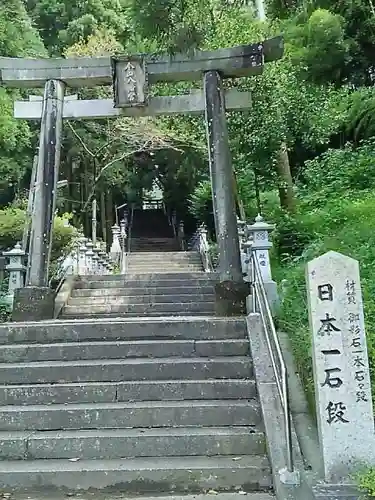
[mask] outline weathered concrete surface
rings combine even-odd
[[[256,455],[265,455],[265,441],[264,434],[250,427],[221,427],[195,428],[139,429],[103,429],[91,431],[90,430],[47,432],[33,432],[27,439],[27,458],[32,459],[69,459],[73,457],[78,457],[82,459],[111,459],[141,457],[197,456]],[[8,439],[12,440],[15,433],[8,433]],[[7,459],[12,459],[11,449]],[[18,447],[16,451],[18,457]]]
[[[142,295],[138,294],[131,296],[120,296],[114,297],[110,296],[94,297],[80,297],[82,298],[73,297],[69,302],[69,306],[81,307],[92,306],[93,310],[96,306],[109,305],[120,306],[125,305],[148,304],[146,305],[167,304],[171,304],[175,303],[180,304],[205,302],[207,303],[214,302],[216,296],[212,293],[205,294],[199,293],[190,293],[174,294],[169,292],[166,294],[157,294],[153,295],[149,294]]]
[[[74,288],[75,278],[74,276],[68,276],[65,280],[60,289],[58,293],[56,294],[54,304],[54,313],[53,317],[56,318],[58,317],[61,311],[64,306],[68,301],[71,295],[73,288]]]
[[[155,380],[182,379],[237,378],[248,378],[252,373],[252,363],[248,357],[218,357],[213,359],[199,358],[168,358],[148,359],[142,358],[128,359],[73,361],[56,361],[15,364],[0,364],[0,384],[6,384],[51,383],[105,381]]]
[[[180,54],[158,56],[154,55],[146,56],[146,60],[149,82],[154,83],[160,81],[197,80],[201,78],[202,72],[212,70],[220,70],[225,77],[235,77],[261,73],[264,62],[270,62],[281,58],[283,54],[283,40],[281,36],[251,45],[246,45],[213,51],[195,51],[193,58]],[[62,80],[70,87],[91,87],[112,84],[113,71],[110,57],[87,58],[55,59],[34,59],[0,58],[0,81],[8,86],[28,88],[43,87],[46,80],[53,79]]]
[[[49,287],[23,287],[25,288],[16,289],[14,297],[14,305],[12,313],[12,321],[16,322],[29,321],[40,321],[50,319],[52,319],[54,314],[54,306],[55,294]]]
[[[254,367],[267,440],[268,455],[269,455],[272,469],[274,486],[277,497],[284,500],[310,500],[314,499],[311,487],[304,481],[296,485],[292,485],[284,484],[281,480],[281,472],[286,466],[286,445],[284,420],[280,398],[277,387],[270,357],[259,314],[249,314],[247,319],[249,332],[250,346],[254,363]],[[293,455],[295,462],[295,468],[301,473],[305,467],[305,465],[299,452],[297,440],[293,434]]]
[[[199,340],[242,339],[246,338],[245,320],[241,318],[215,318],[182,316],[167,318],[163,317],[155,318],[144,318],[141,322],[136,318],[107,319],[99,323],[95,320],[45,321],[41,322],[7,323],[0,324],[0,344],[13,343],[48,343],[76,341],[130,340],[153,339],[187,339]]]
[[[251,401],[246,400],[238,401],[228,400],[222,401],[214,400],[212,401],[171,401],[153,402],[155,401],[119,403],[70,404],[68,409],[66,404],[0,407],[0,413],[1,429],[8,431],[39,431],[80,429],[84,430],[97,429],[118,429],[133,428],[205,426],[210,427],[259,425],[261,421],[259,406],[255,400]]]
[[[352,484],[344,484],[340,485],[336,484],[322,484],[314,487],[315,500],[366,500],[366,496],[360,493],[356,487]]]
[[[165,115],[188,114],[198,115],[204,113],[204,97],[202,92],[195,92],[188,95],[164,96],[157,96],[150,98],[149,104],[145,107],[113,108],[113,99],[94,99],[90,100],[66,101],[64,104],[63,119],[73,119],[88,120],[108,118],[118,118],[124,116],[139,117]],[[14,117],[19,119],[34,120],[41,120],[43,102],[33,101],[14,101]],[[232,89],[227,91],[226,96],[226,111],[232,111],[236,110],[239,111],[251,108],[251,92],[242,92]]]
[[[148,303],[134,303],[122,304],[117,302],[108,304],[75,305],[75,304],[65,306],[61,317],[66,319],[73,318],[106,317],[131,316],[135,317],[146,316],[179,316],[187,314],[196,315],[215,315],[215,302],[204,302],[198,301],[190,302],[186,301],[182,302],[162,302],[156,303],[156,301]]]
[[[141,287],[129,288],[112,288],[75,288],[72,293],[71,297],[87,297],[91,298],[98,297],[106,297],[110,296],[114,297],[139,296],[148,296],[165,295],[169,294],[179,296],[177,295],[190,294],[212,294],[214,290],[213,285],[203,285],[201,286],[186,286],[166,287],[162,286],[158,287],[149,287],[141,289]]]
[[[60,492],[66,490],[67,485],[75,485],[75,490],[105,489],[106,488],[129,493],[139,494],[157,491],[161,493],[174,492],[198,492],[207,491],[213,488],[217,491],[243,490],[247,491],[262,490],[270,488],[268,459],[261,457],[237,456],[238,460],[233,460],[233,457],[185,457],[151,458],[116,460],[105,461],[99,460],[71,462],[68,460],[0,462],[0,483],[3,489],[39,489],[43,484],[45,489],[56,489]]]
[[[259,491],[270,488],[270,469],[265,455],[266,443],[246,336],[245,318],[183,317],[138,318],[109,321],[65,321],[57,320],[29,323],[10,323],[0,327],[0,421],[0,443],[5,457],[0,462],[0,490],[22,490],[65,491],[73,494],[86,489],[108,489],[137,495],[150,491],[156,494],[175,492],[234,491]],[[122,284],[121,277],[114,280],[116,287]],[[201,281],[213,285],[214,279]],[[106,282],[98,279],[98,285]]]
[[[50,361],[102,359],[120,359],[142,357],[149,358],[170,357],[191,357],[202,356],[206,357],[219,356],[244,356],[248,354],[248,341],[239,339],[231,339],[229,340],[210,340],[206,341],[182,340],[164,340],[156,343],[152,341],[116,341],[59,343],[53,344],[22,344],[0,345],[0,363],[30,362],[39,361]]]
[[[125,496],[121,493],[103,494],[96,492],[86,492],[88,493],[78,495],[80,500],[132,500],[130,496]],[[66,500],[66,495],[57,495],[49,493],[47,497],[44,493],[38,494],[37,493],[31,494],[25,494],[19,493],[12,496],[12,500]],[[212,499],[212,494],[204,495],[188,495],[178,496],[173,494],[167,497],[158,496],[156,497],[143,496],[141,500],[207,500]],[[216,500],[241,500],[243,496],[243,492],[241,493],[217,493],[215,496]],[[253,493],[247,497],[253,500],[270,500],[274,499],[273,495],[266,493]]]
[[[71,404],[127,402],[136,401],[180,401],[220,399],[221,400],[234,399],[238,400],[255,398],[257,395],[255,381],[248,379],[230,379],[224,380],[212,379],[210,380],[179,380],[163,381],[162,385],[159,381],[100,382],[47,384],[0,386],[0,399],[4,405],[45,405],[58,404],[63,402]]]

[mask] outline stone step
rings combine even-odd
[[[168,257],[151,259],[149,258],[145,259],[141,257],[133,258],[135,257],[129,257],[126,262],[130,265],[141,265],[152,266],[154,265],[158,267],[162,266],[163,264],[167,264],[170,266],[197,266],[201,268],[202,264],[201,260],[197,258],[191,259],[193,258],[188,258],[174,259],[176,258],[169,259]]]
[[[245,379],[209,379],[207,380],[179,380],[115,382],[98,382],[25,385],[6,385],[0,386],[0,402],[5,405],[31,405],[69,403],[107,403],[137,401],[169,401],[225,399],[254,399],[257,395],[255,380]]]
[[[250,456],[188,457],[148,458],[113,460],[80,460],[74,461],[66,460],[4,461],[0,462],[0,489],[21,490],[42,489],[50,494],[52,490],[60,492],[66,488],[70,490],[113,489],[123,492],[137,495],[152,492],[160,493],[197,492],[212,490],[220,491],[243,490],[248,492],[267,489],[272,486],[269,463],[265,456]]]
[[[249,351],[249,342],[244,339],[234,339],[230,340],[204,340],[200,341],[188,340],[169,340],[121,341],[78,342],[69,342],[49,344],[20,344],[0,345],[0,363],[7,363],[68,360],[119,359],[139,357],[143,358],[178,357],[188,357],[243,356],[247,355]]]
[[[199,252],[195,251],[183,251],[165,252],[161,251],[151,252],[148,254],[144,252],[136,253],[138,252],[130,251],[132,252],[128,255],[131,257],[135,257],[139,255],[152,259],[153,258],[168,256],[171,258],[200,258],[200,256]]]
[[[157,492],[140,496],[131,496],[126,493],[117,492],[113,491],[104,493],[97,490],[88,492],[68,492],[68,498],[78,496],[80,500],[141,500],[169,500],[208,500],[212,497],[213,493],[191,494],[181,493],[180,495],[173,492],[167,496],[161,496],[156,493]],[[27,493],[23,492],[16,492],[11,497],[12,500],[67,500],[67,494],[56,492],[48,493],[37,491],[28,491]],[[276,500],[272,493],[264,492],[255,492],[249,493],[239,490],[241,493],[233,492],[227,492],[219,493],[215,491],[215,500],[239,500],[239,496],[246,495],[248,500]],[[151,495],[158,495],[156,496],[149,496]]]
[[[151,288],[149,287],[145,288],[141,287],[129,288],[116,288],[82,289],[74,289],[72,292],[71,297],[111,297],[113,298],[126,296],[126,297],[139,295],[141,294],[145,296],[164,295],[172,294],[178,296],[184,294],[190,295],[199,294],[214,294],[214,289],[213,285],[209,285],[200,287],[199,286],[177,287],[155,287]]]
[[[143,304],[151,306],[155,304],[172,304],[177,303],[181,304],[198,303],[215,303],[215,296],[213,293],[209,294],[182,294],[178,295],[174,294],[166,294],[162,295],[158,294],[154,295],[141,293],[133,296],[106,296],[76,297],[71,297],[69,300],[68,305],[77,307],[84,306],[89,306],[92,308],[96,308],[97,306],[108,305],[114,306]]]
[[[182,263],[201,263],[201,259],[200,255],[196,254],[185,253],[169,253],[165,252],[161,253],[152,253],[148,254],[144,252],[138,253],[132,253],[128,255],[128,262],[142,262],[153,263],[157,262]]]
[[[159,267],[163,265],[163,264],[167,264],[172,267],[173,266],[201,266],[201,259],[182,258],[178,259],[174,258],[168,258],[168,256],[161,258],[161,257],[154,259],[149,258],[145,259],[140,256],[136,258],[128,257],[127,259],[127,263],[130,264],[143,265],[152,266],[154,265]]]
[[[151,273],[168,274],[174,271],[181,273],[186,273],[197,272],[202,271],[202,266],[190,265],[173,265],[166,263],[157,265],[153,264],[148,265],[146,264],[136,264],[128,263],[127,268],[127,272],[132,273],[147,275]]]
[[[238,318],[199,317],[195,318],[187,316],[186,317],[154,318],[135,318],[107,319],[100,321],[87,319],[81,320],[57,320],[37,322],[17,323],[6,323],[0,324],[0,344],[14,343],[43,343],[89,341],[122,340],[171,339],[206,340],[239,339],[247,338],[246,320],[242,317]]]
[[[161,313],[153,310],[145,312],[144,314],[137,312],[111,312],[108,313],[96,312],[85,313],[67,314],[62,313],[60,317],[63,320],[71,319],[72,320],[82,320],[87,319],[104,321],[103,320],[119,319],[136,318],[140,319],[147,318],[158,318],[163,317],[167,319],[176,317],[189,316],[193,318],[198,317],[208,317],[216,315],[213,308],[210,309],[190,312],[182,311],[178,312],[172,311],[165,311]]]
[[[159,303],[141,304],[134,303],[122,304],[117,302],[114,304],[98,304],[94,303],[87,305],[68,305],[63,308],[62,317],[88,317],[96,315],[118,315],[118,316],[131,314],[133,316],[146,316],[181,315],[193,313],[202,315],[207,314],[213,314],[215,310],[215,302],[201,301],[196,302]]]
[[[123,288],[134,288],[143,289],[164,287],[169,288],[184,287],[205,287],[209,286],[214,287],[217,281],[205,279],[204,274],[202,272],[203,279],[183,279],[183,274],[178,275],[181,277],[174,279],[169,279],[167,273],[165,273],[166,279],[163,278],[163,275],[159,274],[157,279],[150,278],[150,275],[145,274],[129,275],[126,281],[123,276],[121,280],[108,280],[109,276],[103,276],[103,278],[107,278],[107,280],[98,280],[94,278],[91,280],[86,280],[76,281],[74,285],[74,289],[116,289],[120,287]],[[137,278],[133,279],[135,275]]]
[[[22,431],[0,432],[0,460],[19,460],[26,459],[30,460],[57,459],[111,459],[141,457],[157,457],[188,456],[247,455],[266,455],[266,445],[264,433],[255,426],[244,426],[242,427],[187,427],[158,429],[152,428],[82,430],[72,431]]]
[[[158,281],[160,277],[162,281],[169,280],[177,282],[181,279],[186,281],[189,280],[198,281],[198,284],[205,280],[211,283],[217,281],[218,277],[217,273],[206,273],[202,271],[201,272],[191,273],[172,272],[160,274],[161,273],[149,273],[148,281]],[[81,282],[104,281],[118,281],[122,282],[137,281],[141,278],[145,280],[145,276],[140,276],[135,273],[128,273],[125,275],[118,274],[108,275],[89,275],[81,276]]]
[[[259,404],[255,401],[243,400],[238,401],[226,400],[192,401],[166,401],[158,402],[150,401],[130,403],[63,404],[31,406],[0,406],[0,431],[33,431],[111,429],[140,428],[187,427],[212,427],[260,425],[261,421]]]
[[[249,357],[218,357],[214,359],[204,358],[158,358],[152,359],[144,358],[104,360],[56,361],[10,364],[0,364],[0,384],[60,383],[71,382],[88,382],[92,381],[103,382],[146,380],[174,380],[182,378],[192,380],[214,378],[252,378],[252,363]]]

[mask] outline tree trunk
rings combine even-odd
[[[279,188],[280,206],[290,212],[293,212],[295,208],[295,198],[293,186],[293,182],[290,165],[288,152],[286,144],[283,142],[277,155],[277,169],[279,180]]]

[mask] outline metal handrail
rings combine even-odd
[[[258,259],[255,252],[250,247],[251,277],[251,281],[254,293],[252,295],[252,309],[255,313],[258,303],[259,311],[264,329],[265,337],[271,360],[277,386],[283,409],[285,430],[287,471],[292,473],[294,471],[293,450],[289,399],[288,384],[288,373],[273,318],[270,305],[266,293]],[[273,342],[280,367],[280,375],[278,371],[274,351],[270,342]]]

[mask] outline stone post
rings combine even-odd
[[[92,202],[92,241],[94,245],[95,246],[96,246],[97,234],[97,201],[95,197]]]
[[[93,248],[92,265],[92,274],[100,274],[99,271],[99,260],[100,258],[98,253],[98,249],[95,245]]]
[[[272,246],[272,244],[269,238],[270,233],[274,230],[275,226],[265,222],[262,216],[259,213],[254,224],[247,226],[248,231],[252,240],[251,248],[258,260],[259,266],[268,300],[273,312],[277,310],[279,303],[278,291],[276,282],[272,278],[269,251]]]
[[[35,186],[33,211],[30,236],[28,273],[27,286],[19,289],[15,292],[13,317],[19,321],[48,319],[53,317],[54,307],[54,293],[49,287],[49,265],[52,241],[52,237],[60,159],[64,95],[65,91],[65,84],[58,80],[48,80],[45,85],[41,122],[36,180]]]
[[[217,71],[209,71],[204,74],[204,85],[206,128],[208,145],[216,235],[219,253],[219,276],[220,282],[216,287],[216,294],[217,314],[234,315],[245,312],[245,299],[248,292],[247,286],[244,282],[242,276],[240,253],[236,215],[235,195],[233,187],[233,172],[230,152],[225,110],[225,100],[221,76]]]
[[[87,249],[86,244],[87,240],[88,239],[84,238],[81,240],[81,244],[79,247],[78,256],[79,254],[78,261],[78,275],[83,275],[87,274],[86,261],[86,255]]]
[[[9,282],[8,289],[7,300],[11,309],[13,309],[13,303],[15,291],[17,289],[24,288],[24,275],[27,268],[23,265],[23,261],[25,256],[25,251],[21,247],[20,243],[17,243],[13,249],[7,252],[3,252],[4,256],[9,258],[9,264],[5,266],[9,274]]]
[[[206,254],[203,250],[208,249],[209,246],[207,237],[208,233],[206,226],[203,223],[198,229],[198,233],[199,237],[198,242],[198,249],[201,255],[204,259],[203,266],[205,272],[210,272],[211,270],[209,267],[209,260]]]
[[[120,266],[120,273],[125,275],[126,271],[126,240],[127,236],[126,231],[126,221],[124,218],[120,223],[120,241],[121,245]]]
[[[89,274],[94,274],[93,271],[93,258],[94,256],[93,245],[92,241],[89,240],[86,244],[87,249],[86,254],[86,265],[87,273],[85,274],[91,275]]]
[[[185,233],[184,222],[182,221],[179,222],[178,231],[178,235],[180,250],[185,251]]]
[[[119,257],[121,254],[120,234],[121,230],[119,226],[116,223],[112,228],[112,237],[113,235],[112,244],[110,250],[110,256],[113,261],[114,262],[118,264],[119,262]]]
[[[237,217],[237,221],[239,240],[240,248],[241,264],[242,274],[244,281],[249,281],[249,260],[248,253],[245,247],[247,232],[246,221],[242,221]]]
[[[320,445],[322,454],[326,481],[332,483],[337,482],[348,483],[353,475],[365,465],[375,466],[375,434],[370,373],[365,328],[364,314],[358,261],[336,252],[331,251],[307,263],[306,273],[307,293],[312,345],[312,357],[313,361],[317,418]]]
[[[99,274],[101,274],[102,275],[107,274],[106,261],[106,253],[101,249],[100,248],[98,253],[99,255]]]

